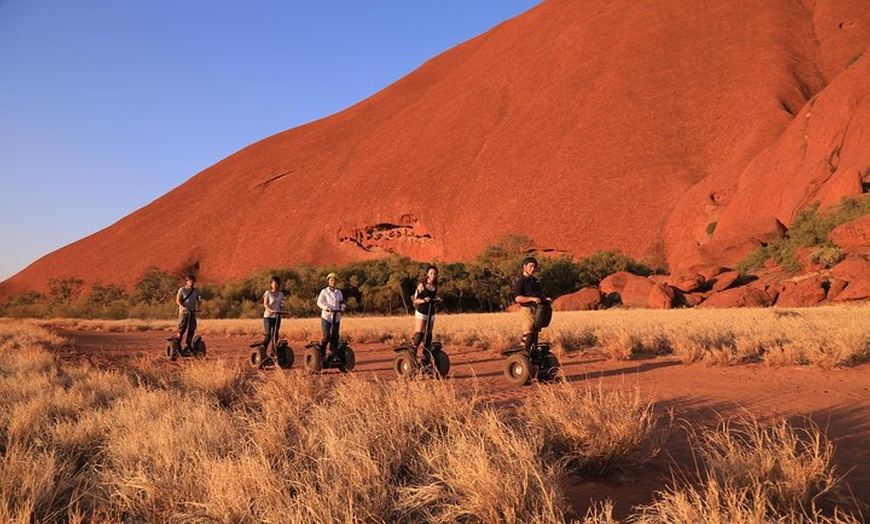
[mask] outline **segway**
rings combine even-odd
[[[294,351],[289,345],[286,339],[278,340],[280,324],[280,318],[286,315],[285,311],[277,313],[279,320],[272,331],[271,338],[269,342],[257,342],[250,345],[251,351],[249,358],[249,364],[256,369],[263,369],[277,365],[282,369],[290,369],[294,363],[295,357]]]
[[[419,363],[416,357],[416,349],[410,344],[403,344],[393,349],[396,353],[393,365],[394,372],[397,378],[410,378],[418,373],[437,378],[447,377],[450,367],[449,357],[444,350],[440,341],[434,341],[429,345],[425,344],[429,337],[434,319],[432,314],[433,302],[428,302],[427,320],[425,326],[423,342],[423,352]]]
[[[311,374],[317,373],[325,369],[335,368],[344,373],[352,371],[355,366],[355,355],[347,340],[343,339],[339,341],[339,348],[333,348],[328,356],[326,352],[326,347],[333,338],[335,327],[335,312],[333,309],[331,326],[329,336],[325,345],[313,341],[305,346],[304,368]]]
[[[186,358],[192,357],[197,358],[205,358],[207,349],[206,345],[202,339],[201,335],[195,335],[191,342],[191,346],[182,348],[181,343],[181,339],[178,335],[167,338],[166,356],[172,361],[176,361],[179,357]],[[190,323],[195,311],[187,310],[187,329],[190,329]]]
[[[552,307],[548,301],[544,301],[535,308],[535,320],[532,333],[526,344],[512,347],[502,351],[502,355],[507,357],[503,368],[504,376],[511,384],[520,386],[529,384],[535,378],[540,382],[553,382],[560,377],[560,364],[557,357],[551,352],[551,345],[547,342],[539,342],[538,337],[540,330],[548,326],[552,317]]]

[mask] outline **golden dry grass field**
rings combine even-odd
[[[253,370],[246,364],[247,343],[261,335],[259,320],[199,321],[209,349],[206,359],[167,360],[163,349],[174,322],[22,321],[0,320],[0,522],[518,522],[650,523],[705,522],[863,522],[870,508],[870,378],[867,306],[789,310],[667,311],[612,311],[557,314],[542,337],[553,342],[563,366],[563,382],[512,387],[501,376],[504,359],[498,351],[515,343],[517,319],[511,314],[440,316],[435,329],[454,363],[446,380],[394,380],[392,347],[408,337],[411,318],[345,318],[343,329],[357,353],[357,368],[351,373],[326,372],[313,376],[298,369]],[[299,354],[304,341],[319,338],[317,319],[286,319],[282,331]]]

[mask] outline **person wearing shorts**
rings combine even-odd
[[[433,264],[427,267],[425,278],[418,285],[412,300],[415,311],[415,331],[413,341],[414,354],[417,355],[417,349],[423,341],[425,332],[425,347],[430,347],[432,342],[434,322],[435,308],[434,304],[439,301],[437,296],[438,280],[438,270]],[[426,324],[428,321],[428,329]]]
[[[535,257],[526,257],[522,262],[522,274],[513,282],[513,293],[515,297],[515,302],[521,306],[520,310],[522,330],[522,341],[528,351],[535,342],[535,313],[538,305],[551,299],[544,296],[538,281],[534,275],[538,268],[538,263]]]

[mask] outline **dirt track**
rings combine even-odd
[[[639,387],[642,394],[651,399],[660,413],[672,410],[677,421],[685,421],[695,427],[715,425],[721,418],[748,413],[761,418],[809,416],[821,427],[836,446],[835,460],[839,474],[846,474],[846,481],[865,515],[870,515],[870,424],[870,364],[843,370],[824,370],[813,368],[770,368],[763,365],[745,365],[733,367],[710,367],[703,364],[684,365],[669,357],[623,362],[576,354],[562,358],[563,369],[568,380],[579,386],[600,381],[606,386]],[[669,486],[674,463],[689,469],[692,463],[681,424],[675,424],[662,454],[636,470],[626,473],[619,481],[599,482],[575,477],[569,478],[565,488],[575,510],[581,517],[590,500],[614,499],[617,516],[626,514],[632,505],[651,502],[653,492]],[[167,334],[163,332],[115,333],[75,331],[60,331],[71,343],[57,352],[63,361],[86,362],[101,368],[124,368],[138,360],[162,359]],[[455,384],[471,386],[475,377],[480,393],[495,402],[507,402],[535,392],[535,387],[514,388],[502,378],[502,357],[495,352],[463,348],[447,348],[452,362],[450,378]],[[354,344],[357,362],[356,374],[389,379],[392,375],[393,350],[388,345]],[[246,367],[249,337],[206,337],[209,358],[237,359],[240,366]],[[164,362],[168,366],[195,365],[195,360],[183,359],[176,363]],[[292,344],[299,359],[302,348],[299,343]]]

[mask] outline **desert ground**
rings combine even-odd
[[[844,483],[835,503],[857,515],[870,515],[870,400],[870,364],[862,363],[852,367],[827,369],[811,366],[771,366],[760,363],[733,365],[711,365],[703,361],[686,364],[672,355],[637,357],[618,361],[590,347],[581,351],[560,351],[564,379],[574,387],[635,388],[652,403],[658,419],[672,421],[658,426],[664,440],[661,452],[650,460],[604,479],[586,478],[578,474],[566,476],[562,489],[568,498],[572,517],[581,519],[592,501],[613,500],[616,519],[629,515],[633,506],[651,503],[655,494],[673,485],[673,479],[696,470],[693,454],[687,442],[687,428],[712,427],[729,418],[750,416],[762,421],[789,420],[800,426],[807,417],[816,423],[835,446],[834,465]],[[188,357],[171,363],[165,356],[167,330],[112,332],[59,326],[56,331],[68,341],[53,351],[60,362],[121,370],[145,361],[171,369],[202,365],[200,361]],[[448,380],[459,390],[476,388],[477,394],[496,404],[510,405],[551,386],[534,384],[522,388],[509,385],[502,375],[503,358],[497,349],[454,344],[446,346],[452,365]],[[299,369],[304,342],[291,340],[297,359],[292,370],[252,370],[247,362],[252,334],[211,334],[204,335],[209,349],[205,360],[221,359],[236,363],[248,373],[295,375],[298,380],[312,380]],[[393,343],[366,342],[352,344],[356,354],[355,376],[392,380]],[[334,370],[325,372],[329,380],[343,380],[342,374]]]

